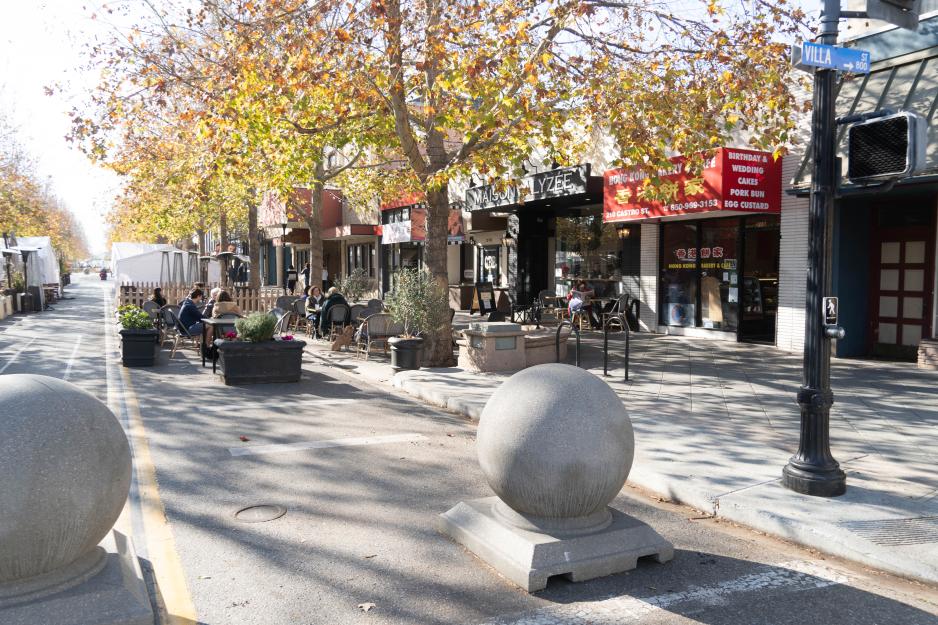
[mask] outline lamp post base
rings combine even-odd
[[[838,467],[826,468],[797,464],[792,460],[783,469],[782,483],[784,487],[799,493],[811,496],[824,497],[835,497],[843,495],[846,491],[846,474]]]

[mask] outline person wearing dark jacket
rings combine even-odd
[[[328,335],[331,330],[333,323],[330,319],[330,312],[332,307],[338,304],[348,305],[347,301],[337,289],[336,287],[332,287],[328,290],[319,318],[320,331],[324,337]],[[348,323],[347,317],[343,322]]]
[[[153,291],[150,301],[152,301],[158,305],[161,308],[167,304],[167,300],[162,294],[162,289],[159,287],[155,287]]]
[[[198,304],[202,302],[203,294],[202,289],[194,288],[189,294],[182,304],[179,313],[178,318],[180,325],[187,329],[190,334],[196,336],[201,336],[203,327],[202,320],[203,315],[198,308]]]

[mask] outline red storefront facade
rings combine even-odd
[[[701,335],[732,340],[775,343],[778,294],[782,162],[769,153],[743,149],[720,148],[695,171],[683,157],[672,159],[673,167],[654,172],[658,184],[651,185],[652,174],[646,171],[620,169],[604,172],[603,221],[624,229],[641,229],[643,238],[656,237],[657,250],[643,244],[643,281],[649,287],[643,297],[656,300],[645,304],[653,310],[658,329],[671,334]]]

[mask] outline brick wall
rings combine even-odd
[[[791,196],[783,191],[781,217],[781,233],[779,279],[779,305],[777,323],[777,345],[780,349],[791,352],[802,352],[804,344],[806,283],[808,246],[808,198]],[[802,158],[801,154],[795,153],[785,157],[783,163],[783,180],[786,186],[793,177]]]

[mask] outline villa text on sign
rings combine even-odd
[[[794,45],[792,49],[792,63],[799,69],[811,72],[814,68],[831,69],[847,72],[868,74],[870,70],[870,52],[866,51],[814,43],[805,41],[798,45]]]

